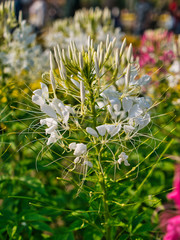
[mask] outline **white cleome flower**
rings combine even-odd
[[[58,141],[59,137],[59,136],[56,130],[52,131],[54,132],[51,132],[49,139],[48,137],[47,145],[51,145],[49,144],[54,143]]]
[[[74,141],[73,143],[69,144],[69,149],[71,150],[69,151],[74,150],[74,153],[72,153],[76,156],[80,156],[87,153],[87,146],[85,144],[81,143],[76,144]]]
[[[121,164],[123,161],[125,166],[130,166],[129,162],[127,161],[128,157],[123,151],[118,157],[117,163],[121,165]]]
[[[32,97],[32,101],[36,104],[40,106],[44,104],[47,101],[45,100],[49,100],[49,93],[47,85],[43,83],[41,83],[41,89],[38,89],[33,92],[35,94]]]

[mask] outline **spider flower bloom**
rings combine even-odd
[[[167,231],[166,235],[164,236],[163,240],[176,240],[180,239],[180,215],[173,217],[168,220],[166,229]]]
[[[174,200],[175,204],[178,209],[180,209],[180,165],[177,165],[175,171],[175,175],[173,184],[174,188],[174,190],[170,193],[167,195],[168,200],[169,199]],[[180,224],[180,221],[179,222]]]

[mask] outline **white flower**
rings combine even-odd
[[[83,165],[87,165],[89,167],[93,168],[93,164],[89,161],[85,160],[83,163]]]
[[[89,134],[95,137],[99,137],[96,131],[92,128],[91,127],[87,127],[86,130]]]
[[[38,89],[33,92],[35,94],[32,97],[32,101],[38,105],[41,106],[44,104],[45,104],[46,100],[49,100],[49,93],[47,85],[43,83],[41,83],[41,89]]]
[[[135,128],[133,126],[129,125],[124,125],[124,130],[126,134],[131,134],[134,130]]]
[[[69,144],[69,148],[70,150],[74,150],[74,153],[72,153],[76,156],[80,156],[86,153],[87,151],[87,146],[85,144],[81,143],[76,144],[74,141],[73,143]]]
[[[49,105],[45,103],[46,104],[43,104],[39,107],[41,107],[41,111],[45,113],[49,116],[53,118],[57,118],[57,115],[53,108]]]
[[[87,146],[85,144],[81,143],[77,144],[76,143],[76,147],[74,153],[75,156],[79,156],[85,154],[87,151]]]
[[[132,108],[133,102],[129,97],[124,97],[122,101],[123,106],[123,110],[126,112],[127,112]]]
[[[134,104],[129,111],[129,117],[132,118],[140,116],[143,112],[143,110],[141,109],[139,104]]]
[[[66,126],[68,126],[68,122],[70,114],[72,114],[73,116],[74,112],[73,109],[69,106],[64,105],[62,101],[56,98],[54,98],[50,104],[52,107],[53,108],[54,108],[57,113],[58,114],[59,114],[63,122]]]
[[[106,129],[105,125],[101,125],[97,127],[96,126],[97,132],[98,130],[99,135],[104,136],[106,133]]]
[[[50,135],[49,139],[48,137],[47,145],[50,145],[52,143],[58,142],[57,141],[59,138],[59,136],[56,130],[54,130]]]
[[[135,123],[135,124],[139,126],[138,129],[139,130],[143,128],[148,125],[151,119],[149,114],[148,113],[143,116],[140,116],[134,119]]]
[[[70,145],[69,143],[69,147],[70,151],[74,150],[76,147],[76,143],[74,142],[73,141]]]
[[[105,126],[106,130],[108,133],[109,135],[110,133],[111,137],[115,136],[118,132],[119,134],[119,132],[121,129],[121,124],[115,125],[106,124]]]
[[[58,124],[57,123],[53,118],[48,118],[40,120],[40,124],[43,125],[47,124],[46,125],[50,128],[52,128],[56,129]]]
[[[118,162],[121,166],[121,164],[123,161],[125,166],[130,166],[129,162],[127,161],[128,157],[123,151],[118,157],[117,163]]]

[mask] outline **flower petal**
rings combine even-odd
[[[99,137],[96,131],[92,128],[91,127],[87,127],[86,130],[89,134],[95,137]]]
[[[42,104],[44,105],[41,105],[41,111],[45,113],[49,116],[53,118],[57,118],[57,117],[56,113],[52,107],[46,104]]]

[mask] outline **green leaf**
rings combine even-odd
[[[22,220],[25,221],[49,221],[51,220],[39,214],[32,212],[34,213],[24,213],[26,214],[22,216]]]
[[[83,228],[87,227],[87,224],[83,223],[85,222],[81,220],[77,220],[71,224],[68,229],[70,230],[68,231],[76,231]]]
[[[52,233],[54,231],[49,227],[50,226],[43,222],[32,222],[31,224],[33,228],[34,228],[41,231],[47,231]]]

